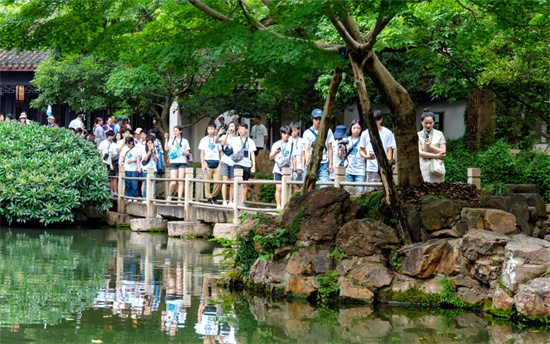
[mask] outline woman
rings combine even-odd
[[[170,177],[173,179],[183,179],[185,176],[185,169],[187,166],[187,158],[190,153],[190,147],[188,141],[182,137],[182,127],[176,125],[173,130],[174,136],[170,143],[168,132],[165,137],[165,149],[168,153],[169,161]],[[184,181],[178,181],[178,199],[181,200],[183,196],[184,186]],[[172,195],[176,185],[176,181],[171,181],[170,184],[167,200],[172,200]]]
[[[112,117],[108,117],[107,119],[107,123],[102,126],[103,130],[106,132],[110,130],[112,130],[114,131],[113,121]]]
[[[121,164],[123,164],[125,169],[125,177],[130,178],[137,178],[140,171],[141,171],[140,164],[140,154],[139,150],[134,144],[134,139],[131,137],[127,137],[125,141],[126,145],[125,149],[121,152],[120,159]],[[133,197],[138,197],[138,180],[131,180],[125,179],[125,186],[126,196]]]
[[[421,116],[422,131],[418,132],[419,144],[418,148],[419,152],[420,167],[424,181],[433,183],[444,182],[444,177],[445,173],[444,164],[441,159],[446,156],[446,141],[442,132],[433,128],[435,121],[435,115],[429,109],[425,109]]]
[[[97,117],[95,120],[93,131],[93,134],[97,139],[98,144],[102,142],[102,141],[106,139],[105,132],[105,131],[102,126],[103,122],[103,120],[101,117]]]
[[[3,122],[4,120],[4,115],[2,114],[0,114],[0,122]]]
[[[115,139],[114,142],[120,142],[118,141],[122,140],[122,134],[119,132],[118,131],[115,135]]]
[[[22,124],[27,124],[27,116],[25,112],[22,112],[19,118],[19,122]]]
[[[230,156],[228,149],[232,150],[232,146],[230,144],[231,140],[236,137],[236,122],[229,122],[227,129],[227,133],[222,127],[218,132],[216,139],[216,143],[222,142],[223,149],[224,153],[221,159],[221,175],[223,181],[234,180],[234,163]],[[222,191],[223,205],[233,205],[233,184],[230,185],[229,203],[227,203],[227,184],[222,184]],[[223,141],[221,138],[223,135]]]
[[[345,160],[346,172],[345,179],[346,177],[346,182],[365,182],[365,172],[366,168],[365,159],[360,155],[359,150],[360,137],[363,130],[359,120],[353,120],[350,125],[347,138],[348,144],[347,146],[342,146],[339,151],[339,158]],[[365,188],[361,186],[355,186],[358,190],[362,190]]]
[[[155,137],[151,135],[148,135],[145,143],[142,147],[141,158],[142,171],[147,172],[148,167],[153,167],[154,171],[154,177],[157,178],[157,163],[158,157],[157,152],[155,148]],[[142,184],[142,192],[143,198],[146,198],[146,193],[147,189],[146,180]],[[156,195],[155,189],[156,187],[156,183],[157,182],[153,181],[153,193],[152,198],[154,199]]]
[[[48,126],[51,127],[58,127],[58,124],[55,123],[55,117],[52,115],[51,114],[48,118],[48,123],[49,121]]]

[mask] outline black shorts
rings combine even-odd
[[[243,179],[244,181],[249,180],[250,176],[251,167],[246,167],[239,165],[234,165],[234,169],[242,169],[243,171]]]
[[[116,176],[119,170],[118,163],[118,159],[117,161],[113,161],[113,170],[111,170],[109,165],[106,165],[107,168],[109,173],[108,175],[111,176]]]

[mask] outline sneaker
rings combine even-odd
[[[277,210],[282,210],[282,206],[278,205],[277,208]]]
[[[227,205],[229,206],[233,206],[234,205],[233,202],[230,201]]]
[[[223,201],[222,205],[225,206],[229,205],[228,204],[227,201]]]
[[[212,199],[208,199],[207,202],[207,204],[214,204],[213,200]]]
[[[213,198],[212,200],[211,198],[212,204],[218,205],[218,203],[217,199]]]
[[[246,207],[246,205],[244,201],[242,204],[242,207]]]

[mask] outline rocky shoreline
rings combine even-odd
[[[364,303],[388,303],[435,305],[476,310],[520,321],[532,321],[544,324],[550,324],[550,241],[539,238],[548,232],[548,215],[542,198],[536,193],[518,193],[507,197],[486,196],[480,199],[480,208],[472,208],[468,202],[429,196],[424,197],[415,205],[405,205],[407,220],[410,230],[424,241],[403,246],[396,230],[382,222],[367,218],[357,219],[359,209],[356,195],[353,199],[345,189],[325,188],[292,198],[279,217],[264,216],[249,220],[242,225],[233,244],[238,248],[226,256],[234,268],[221,282],[230,287],[248,289],[287,299],[298,298],[315,302]]]

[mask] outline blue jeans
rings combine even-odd
[[[319,168],[317,178],[318,181],[322,181],[326,182],[330,181],[329,166],[329,162],[325,163],[321,163]],[[307,175],[307,165],[304,169],[303,176]],[[321,188],[328,187],[327,185],[321,185],[317,188]]]
[[[146,198],[147,188],[147,181],[145,180],[144,179],[143,198]],[[153,185],[153,194],[152,198],[155,199],[156,197],[156,181],[152,181]],[[157,176],[157,172],[154,172],[154,178],[158,177]],[[144,173],[144,177],[148,176],[147,175],[147,173]]]
[[[136,180],[130,180],[126,179],[125,182],[125,188],[126,196],[134,197],[138,197],[138,181]],[[138,172],[136,171],[126,171],[125,173],[125,177],[130,178],[138,177]]]
[[[345,177],[346,182],[365,182],[365,175],[356,175],[346,174]],[[356,186],[354,187],[361,191],[365,188],[362,186]]]

